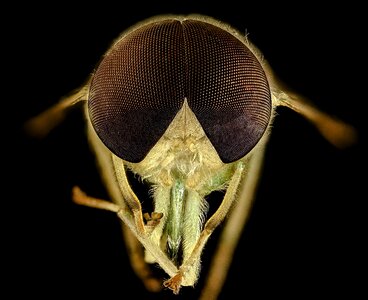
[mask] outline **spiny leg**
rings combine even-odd
[[[239,187],[238,200],[230,211],[230,215],[226,222],[217,245],[214,257],[213,257],[206,282],[199,299],[204,300],[212,299],[211,300],[217,299],[225,282],[233,257],[234,253],[239,241],[244,227],[249,217],[259,180],[261,171],[265,148],[265,146],[261,146],[253,155],[249,163],[249,167],[243,180]]]
[[[169,260],[160,248],[159,242],[155,242],[155,233],[162,232],[162,228],[167,214],[163,206],[165,203],[169,203],[165,197],[161,198],[164,202],[163,205],[155,204],[155,212],[145,215],[146,224],[143,224],[142,212],[140,203],[130,186],[126,176],[126,172],[123,161],[110,153],[98,138],[93,129],[89,125],[89,139],[92,144],[97,157],[102,176],[107,187],[111,197],[120,209],[118,215],[125,225],[127,225],[132,234],[141,242],[146,252],[146,258],[150,258],[150,260],[141,261],[142,264],[146,264],[145,268],[149,268],[148,263],[157,263],[161,266],[163,270],[169,274],[174,274],[178,270]],[[145,227],[145,231],[137,229],[137,220],[131,210],[134,205],[138,219],[138,224]],[[138,245],[134,245],[137,241],[128,237],[132,244],[127,244],[128,248],[134,248]],[[159,196],[164,196],[165,192],[164,190]],[[136,265],[132,265],[132,269],[136,269]],[[125,228],[123,234],[129,230]]]
[[[244,169],[244,162],[238,162],[236,166],[236,170],[231,180],[226,193],[222,202],[217,210],[206,223],[203,230],[200,235],[190,256],[181,266],[175,276],[164,282],[164,286],[169,288],[173,290],[174,294],[178,294],[180,289],[182,285],[190,285],[190,286],[194,284],[193,278],[187,278],[187,275],[196,264],[197,261],[199,260],[204,247],[208,239],[217,226],[222,222],[229,210],[234,200],[235,195]]]
[[[141,244],[128,227],[122,222],[122,231],[125,244],[131,265],[133,270],[137,276],[143,283],[146,289],[151,292],[159,292],[162,288],[162,280],[156,278],[153,273],[149,266],[146,262],[144,256],[144,250]]]
[[[146,233],[143,217],[142,208],[141,204],[139,200],[133,191],[130,186],[127,178],[123,160],[112,154],[112,161],[114,166],[117,182],[121,191],[123,197],[125,201],[131,210],[133,214],[136,227],[140,235],[144,236]]]

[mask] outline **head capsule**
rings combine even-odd
[[[228,163],[244,157],[258,142],[267,128],[270,119],[272,106],[270,90],[266,76],[261,64],[245,43],[219,24],[201,18],[189,17],[168,17],[150,21],[132,29],[121,37],[104,56],[93,75],[89,92],[88,106],[91,122],[97,134],[106,146],[115,154],[124,160],[131,162],[140,162],[161,137],[183,105],[185,99],[223,162]]]

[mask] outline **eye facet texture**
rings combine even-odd
[[[92,79],[88,104],[91,121],[98,135],[106,146],[114,153],[125,161],[140,162],[161,137],[182,106],[185,98],[223,162],[232,162],[245,156],[257,143],[267,128],[271,113],[271,98],[267,79],[260,63],[246,45],[224,29],[202,21],[189,19],[180,21],[173,18],[144,25],[129,33],[117,42],[101,61]]]

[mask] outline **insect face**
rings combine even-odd
[[[278,106],[285,106],[299,113],[311,122],[329,142],[341,148],[355,141],[355,129],[314,107],[300,95],[291,92],[280,83],[257,49],[241,34],[227,25],[208,17],[192,15],[157,17],[138,24],[121,35],[104,55],[86,84],[77,91],[28,123],[28,129],[35,134],[44,135],[62,119],[66,109],[78,102],[83,102],[89,140],[107,190],[112,202],[87,196],[78,186],[73,188],[73,199],[76,203],[115,212],[122,221],[123,232],[133,268],[149,291],[159,291],[163,285],[177,294],[182,286],[194,286],[199,277],[202,253],[208,239],[217,226],[227,218],[203,293],[203,299],[217,299],[243,226],[249,216],[261,171],[263,157],[275,111]],[[143,212],[142,203],[133,190],[127,176],[128,169],[152,186],[153,211]],[[210,192],[224,190],[223,200],[211,216],[207,216],[207,207],[211,205]],[[148,263],[156,263],[171,277],[162,284],[161,279],[154,279]]]
[[[162,136],[186,100],[188,109],[193,112],[223,162],[228,163],[244,157],[257,143],[267,128],[271,114],[271,94],[265,73],[260,62],[243,41],[227,31],[213,24],[196,19],[187,18],[169,18],[154,21],[136,28],[122,36],[107,53],[98,67],[92,79],[88,104],[92,124],[100,138],[111,151],[126,161],[133,162],[141,161]]]

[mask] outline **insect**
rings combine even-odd
[[[133,268],[148,290],[157,291],[163,286],[178,294],[182,286],[194,286],[200,276],[201,256],[208,239],[220,224],[225,223],[202,296],[203,299],[215,299],[220,291],[243,227],[249,216],[262,167],[262,162],[277,107],[284,106],[296,111],[310,121],[329,142],[338,147],[349,145],[355,138],[354,128],[319,110],[301,96],[292,92],[277,79],[261,53],[246,37],[230,26],[208,16],[196,15],[166,15],[148,19],[130,28],[114,41],[84,85],[52,107],[29,121],[26,128],[34,135],[45,136],[59,123],[70,108],[82,103],[87,127],[87,136],[95,155],[104,183],[112,201],[94,198],[75,186],[72,192],[73,200],[79,204],[115,212],[123,224],[123,236],[131,253],[137,254],[132,260]],[[150,184],[153,201],[153,211],[144,211],[140,200],[132,188],[127,175],[128,170]],[[208,197],[214,191],[224,191],[223,201],[212,215],[206,214],[211,203]],[[149,264],[158,264],[170,277],[166,280],[152,278]],[[143,248],[142,256],[134,250]]]

